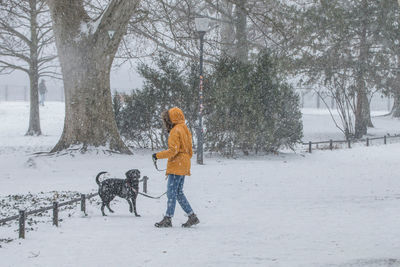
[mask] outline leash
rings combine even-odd
[[[163,172],[161,171],[166,171],[166,169],[162,170],[159,169],[157,165],[157,160],[153,158],[153,162],[156,169],[158,171]]]
[[[163,194],[157,197],[155,197],[139,192],[137,193],[141,195],[142,195],[148,198],[155,199],[159,199],[164,195],[168,192],[163,193]]]
[[[168,192],[166,192],[161,195],[157,197],[151,196],[144,193],[142,193],[137,190],[131,186],[127,183],[128,187],[132,189],[130,190],[132,190],[137,194],[138,194],[142,195],[148,198],[155,199],[159,199],[164,195],[167,193]]]

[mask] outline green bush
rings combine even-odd
[[[290,86],[283,82],[278,74],[273,61],[267,52],[262,52],[254,63],[243,63],[233,58],[223,58],[215,66],[211,74],[205,75],[204,90],[204,114],[205,136],[204,142],[206,150],[219,152],[227,156],[232,156],[239,151],[245,154],[253,152],[273,152],[285,146],[290,147],[301,140],[302,134],[301,114],[299,108],[299,99]],[[147,65],[140,65],[139,71],[145,82],[142,90],[134,90],[131,94],[119,95],[114,96],[114,108],[118,127],[122,136],[134,147],[154,148],[166,147],[168,135],[163,131],[160,116],[161,112],[175,106],[180,107],[185,114],[188,126],[194,136],[193,145],[196,145],[196,130],[199,102],[199,78],[197,64],[174,61],[172,56],[163,54],[155,59],[156,67],[151,67]]]
[[[114,106],[117,124],[121,135],[125,140],[129,144],[136,147],[149,148],[155,149],[156,148],[166,147],[168,137],[166,132],[162,130],[161,112],[176,106],[180,107],[184,111],[188,126],[194,135],[198,106],[198,71],[195,65],[185,62],[181,62],[174,60],[172,56],[165,53],[160,53],[155,59],[155,68],[145,64],[141,64],[138,68],[139,73],[144,79],[143,90],[135,90],[128,94],[114,96]],[[122,97],[123,103],[119,103]]]
[[[272,59],[267,52],[261,52],[255,63],[243,63],[236,59],[228,58],[221,59],[215,68],[211,80],[210,102],[212,106],[207,107],[210,111],[205,123],[206,127],[206,142],[208,150],[217,151],[228,156],[233,156],[237,150],[241,151],[245,154],[262,151],[273,152],[285,146],[291,147],[302,138],[302,130],[301,113],[299,107],[299,98],[293,91],[291,87],[280,79]]]

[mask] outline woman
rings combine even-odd
[[[167,196],[168,198],[166,215],[161,221],[155,224],[156,227],[172,227],[171,218],[173,217],[177,200],[181,207],[188,214],[188,219],[186,223],[182,224],[182,227],[191,227],[191,226],[199,223],[199,220],[191,207],[183,192],[183,188],[185,175],[190,175],[191,158],[193,153],[192,150],[192,137],[190,132],[185,123],[185,118],[181,109],[174,107],[168,111],[164,111],[162,114],[163,123],[169,134],[168,143],[168,149],[152,155],[155,160],[159,159],[168,158],[166,174],[168,177]]]

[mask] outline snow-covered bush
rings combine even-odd
[[[289,86],[281,81],[271,58],[265,52],[260,54],[257,60],[253,63],[242,63],[236,59],[228,58],[221,59],[214,69],[213,74],[205,75],[204,88],[204,112],[205,136],[204,143],[207,150],[220,152],[227,156],[232,156],[239,150],[246,154],[259,151],[272,152],[277,150],[283,146],[290,146],[299,141],[302,136],[301,114],[299,108],[299,99]],[[155,61],[155,67],[144,65],[139,66],[139,72],[144,79],[144,85],[142,90],[134,90],[131,94],[119,95],[114,96],[114,107],[118,128],[127,143],[136,147],[155,148],[166,147],[168,135],[163,131],[160,117],[161,112],[175,106],[181,107],[185,114],[187,124],[193,135],[193,145],[196,146],[196,131],[199,102],[199,78],[197,64],[180,62],[165,54],[157,57]]]
[[[262,151],[273,152],[284,146],[290,147],[302,139],[302,130],[301,113],[299,107],[299,98],[288,84],[284,83],[277,72],[273,60],[267,52],[261,52],[254,63],[244,63],[234,58],[222,58],[216,66],[211,81],[209,99],[211,106],[207,106],[209,113],[205,121],[206,127],[206,142],[208,150],[220,152],[228,156],[234,155],[235,151],[240,150],[245,154]]]
[[[138,70],[140,75],[144,78],[143,90],[135,90],[128,94],[114,96],[114,109],[117,123],[120,133],[128,144],[136,147],[157,149],[156,148],[166,147],[168,135],[162,128],[161,113],[175,106],[180,107],[183,111],[187,121],[187,125],[194,135],[198,106],[198,84],[197,64],[179,61],[172,56],[165,53],[160,54],[154,59],[155,66],[143,64],[139,66]]]

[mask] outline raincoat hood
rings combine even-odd
[[[168,111],[170,119],[173,124],[178,124],[185,123],[185,118],[183,113],[181,109],[177,107],[173,107],[175,108],[172,108]]]
[[[169,134],[168,141],[168,149],[160,152],[156,154],[156,158],[159,159],[168,158],[166,173],[167,175],[171,174],[178,175],[190,175],[191,163],[191,158],[193,154],[192,147],[192,136],[190,131],[185,123],[185,118],[183,113],[181,109],[175,107],[168,110],[169,119],[173,125],[174,125]]]

